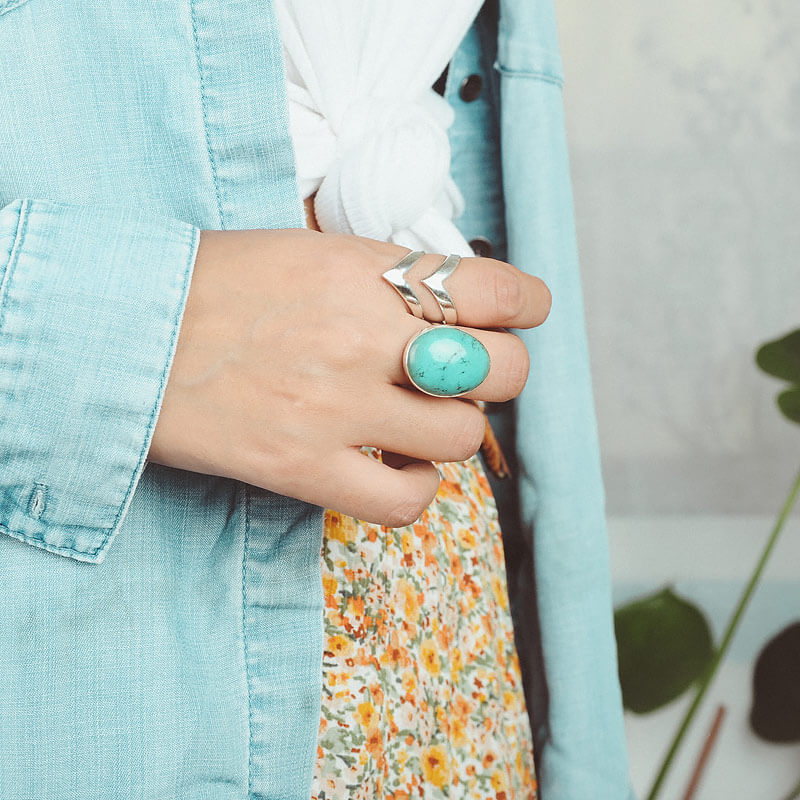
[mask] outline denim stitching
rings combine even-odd
[[[28,2],[28,0],[0,0],[0,15],[4,14]]]
[[[213,154],[209,132],[206,98],[205,73],[201,59],[196,16],[196,0],[191,0],[190,9],[195,53],[200,83],[200,99],[205,140],[212,173],[220,227],[224,230],[223,213],[216,161]]]
[[[43,514],[47,504],[47,493],[48,487],[40,483],[35,483],[34,487],[30,495],[28,506],[28,513],[34,520],[39,520]]]
[[[248,752],[247,775],[247,796],[250,797],[252,793],[252,767],[253,745],[253,710],[251,684],[251,678],[249,666],[249,649],[247,631],[247,611],[248,607],[247,594],[247,566],[249,554],[250,520],[251,510],[250,506],[251,500],[250,490],[248,484],[242,484],[244,495],[245,523],[245,531],[243,549],[242,574],[242,628],[243,650],[248,707]]]
[[[156,419],[158,403],[153,408],[145,430],[145,435],[141,450],[137,460],[137,467],[133,472],[129,486],[112,524],[94,548],[80,549],[50,544],[26,534],[12,530],[0,523],[0,530],[11,536],[46,550],[60,554],[70,554],[96,557],[107,545],[120,523],[124,511],[127,507],[137,481],[146,460],[146,450]],[[198,228],[193,228],[188,258],[183,270],[183,290],[180,302],[177,307],[177,315],[173,322],[173,328],[169,346],[169,353],[173,353],[179,330],[179,318],[188,294],[189,284],[187,278],[192,266],[199,233]],[[172,359],[168,358],[161,373],[159,383],[158,398],[162,397]],[[28,201],[24,201],[20,214],[23,219],[22,227],[17,240],[22,241],[30,214],[21,212],[28,211]],[[13,265],[13,255],[7,269],[7,275]],[[86,528],[78,526],[82,529],[96,531],[96,528]]]
[[[32,537],[27,534],[14,530],[0,523],[0,532],[29,546],[33,546],[46,551],[59,555],[73,557],[77,560],[90,563],[97,563],[97,558],[100,547],[92,549],[82,550],[77,549],[73,546],[69,547],[50,544],[43,540]]]
[[[538,80],[558,86],[559,88],[563,88],[564,80],[560,75],[551,72],[531,70],[517,70],[504,67],[500,62],[495,62],[494,67],[502,76],[506,76],[531,79]]]
[[[28,227],[29,211],[29,200],[24,200],[20,205],[17,217],[17,222],[14,239],[2,281],[0,283],[0,331],[2,330],[3,318],[3,310],[5,307],[5,296],[11,281],[11,277],[18,262],[22,248],[22,244]]]
[[[188,295],[190,282],[188,278],[194,262],[194,257],[199,238],[199,232],[198,228],[193,228],[189,249],[189,256],[184,266],[183,275],[183,287],[180,301],[176,308],[176,315],[173,320],[172,331],[166,360],[160,377],[157,398],[162,400],[180,328],[180,319]],[[144,468],[148,447],[155,424],[160,404],[158,400],[152,409],[147,425],[141,451],[137,460],[137,467],[134,471],[123,501],[109,531],[102,540],[96,551],[103,549],[120,523],[124,511],[127,507],[139,477]]]

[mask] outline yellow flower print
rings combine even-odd
[[[450,739],[455,747],[462,747],[466,745],[468,740],[466,733],[466,722],[463,718],[455,716],[450,720]]]
[[[439,728],[445,736],[449,736],[450,723],[449,718],[445,709],[443,706],[439,706],[436,710],[436,717]]]
[[[358,719],[365,728],[370,728],[375,720],[376,714],[376,710],[371,702],[363,702],[358,705],[356,715]]]
[[[423,665],[430,674],[435,675],[440,672],[441,667],[438,648],[432,639],[426,639],[420,647],[420,657]]]
[[[472,530],[468,528],[463,528],[459,530],[458,535],[459,542],[463,548],[470,550],[474,549],[476,546],[476,539]]]
[[[452,671],[457,674],[464,668],[464,661],[462,652],[460,648],[454,648],[450,653],[450,666]]]
[[[491,784],[493,789],[497,792],[506,791],[508,788],[507,778],[505,772],[498,771],[494,772],[491,778]]]
[[[338,541],[346,544],[355,542],[358,534],[358,524],[356,520],[351,517],[346,516],[330,510],[326,510],[325,515],[325,527],[326,537],[330,540]]]
[[[323,589],[326,596],[330,596],[335,594],[338,587],[338,582],[335,577],[329,574],[325,574],[322,579]]]
[[[320,736],[311,800],[324,796],[357,800],[406,800],[443,795],[451,786],[466,797],[481,800],[536,800],[536,787],[531,741],[508,608],[501,537],[493,502],[478,459],[439,465],[444,483],[441,501],[432,505],[415,525],[397,529],[368,524],[328,511],[322,553],[326,632]]]
[[[337,634],[328,638],[327,643],[327,650],[337,657],[348,657],[352,652],[353,648],[353,644],[350,639],[343,635]]]
[[[510,710],[517,708],[519,704],[518,696],[513,692],[507,690],[503,692],[503,703],[505,709]]]
[[[496,574],[491,577],[491,583],[493,594],[499,607],[505,612],[508,608],[508,598],[505,585]]]
[[[404,619],[409,622],[415,624],[419,621],[420,607],[418,599],[418,590],[405,579],[402,579],[397,582],[397,590],[403,601]]]
[[[428,748],[423,752],[422,761],[422,767],[425,780],[439,788],[441,788],[449,778],[449,760],[446,752],[443,747],[437,745]]]
[[[347,599],[347,613],[355,620],[360,620],[364,615],[365,607],[364,598],[360,596],[352,596]]]
[[[416,689],[417,682],[416,681],[416,677],[413,671],[409,670],[403,673],[402,680],[402,687],[405,696],[410,696],[412,692]]]

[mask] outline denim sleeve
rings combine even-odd
[[[143,470],[174,352],[200,233],[190,224],[131,209],[107,206],[91,207],[24,198],[0,210],[0,531],[37,547],[82,561],[100,564],[123,518]]]
[[[525,531],[531,536],[539,631],[539,652],[544,674],[537,699],[546,712],[537,719],[536,754],[542,796],[548,800],[615,800],[632,799],[617,668],[603,487],[584,314],[562,98],[562,69],[552,0],[505,3],[498,42],[498,68],[501,74],[502,154],[510,262],[545,279],[553,296],[551,313],[542,328],[518,332],[531,353],[532,374],[515,407],[518,438],[520,508]]]

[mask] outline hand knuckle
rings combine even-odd
[[[485,419],[482,413],[476,407],[472,407],[454,434],[453,447],[453,460],[462,461],[467,460],[477,453],[483,441],[485,430]]]
[[[395,528],[410,525],[417,521],[424,511],[428,503],[428,498],[414,494],[405,497],[388,511],[386,515],[386,526]]]
[[[366,333],[358,324],[358,320],[353,320],[353,324],[336,324],[323,338],[327,351],[329,363],[334,370],[338,372],[349,370],[362,363],[369,346],[369,338]]]
[[[372,260],[372,255],[360,240],[356,237],[344,234],[333,234],[326,234],[326,264],[332,280],[341,280],[343,276],[353,274],[355,268],[361,268]]]
[[[509,399],[520,394],[524,387],[527,381],[530,369],[530,359],[526,348],[524,344],[519,338],[515,336],[509,352],[509,357],[506,369],[506,394]]]
[[[511,267],[496,270],[493,278],[492,295],[494,299],[496,315],[500,324],[506,323],[515,319],[522,310],[524,299],[519,277]]]

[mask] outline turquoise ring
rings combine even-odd
[[[410,339],[403,352],[403,366],[410,383],[420,391],[428,395],[438,397],[457,397],[472,391],[480,385],[488,376],[491,364],[488,352],[482,343],[472,335],[458,328],[447,325],[437,325],[424,329]]]

